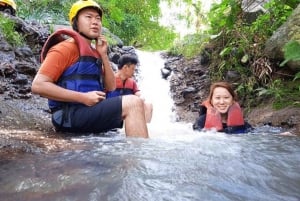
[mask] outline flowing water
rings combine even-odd
[[[138,51],[141,64],[141,74],[139,84],[146,100],[153,103],[154,108],[153,119],[149,125],[150,139],[125,138],[124,131],[100,136],[93,135],[67,138],[63,139],[60,143],[67,144],[69,148],[50,152],[41,151],[37,149],[0,159],[0,200],[7,201],[35,201],[39,200],[48,201],[104,201],[108,200],[135,201],[180,201],[199,200],[220,201],[233,200],[296,201],[300,200],[300,137],[279,135],[282,129],[265,126],[258,128],[252,133],[240,135],[229,135],[221,133],[203,132],[194,132],[189,124],[174,122],[174,115],[171,111],[173,106],[168,91],[169,86],[168,81],[161,79],[160,70],[163,66],[163,62],[158,53],[153,53]]]

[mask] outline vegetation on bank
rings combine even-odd
[[[165,49],[171,46],[174,39],[175,39],[176,35],[173,30],[159,25],[158,20],[161,14],[158,0],[136,0],[132,1],[128,0],[95,0],[102,8],[104,12],[103,21],[103,26],[122,39],[126,45],[133,44],[149,50],[158,50]],[[68,16],[69,10],[75,1],[63,0],[39,0],[31,1],[15,0],[18,7],[17,16],[27,20],[36,20],[44,24],[62,24],[69,25]]]
[[[200,54],[207,54],[210,58],[210,76],[212,81],[225,79],[227,71],[237,72],[241,78],[236,81],[238,95],[243,98],[247,107],[251,107],[267,99],[272,99],[275,108],[281,108],[287,105],[300,106],[299,94],[300,90],[300,72],[294,74],[280,75],[275,72],[279,69],[285,69],[284,64],[290,60],[300,60],[300,44],[296,41],[290,41],[284,48],[286,60],[281,62],[269,60],[263,53],[265,43],[271,36],[287,19],[299,3],[299,0],[271,0],[263,6],[266,12],[261,13],[255,21],[247,22],[241,8],[241,0],[222,0],[219,4],[214,4],[208,14],[204,14],[200,1],[195,2],[191,0],[164,0],[170,2],[185,3],[192,8],[189,12],[182,14],[181,18],[187,21],[189,25],[195,27],[196,32],[185,36],[178,40],[178,36],[173,29],[164,27],[159,24],[161,13],[159,6],[159,0],[138,0],[134,1],[120,0],[96,0],[102,7],[104,11],[103,26],[122,39],[126,45],[131,45],[148,50],[157,50],[168,49],[171,54],[178,55],[183,55],[187,58],[192,58]],[[26,1],[16,0],[17,6],[17,16],[27,20],[35,20],[44,24],[68,24],[68,13],[73,1],[61,0],[50,0]],[[0,28],[10,43],[20,45],[22,38],[13,29],[13,23],[0,15]],[[202,29],[204,24],[208,25],[208,29]]]
[[[21,35],[16,31],[15,30],[15,25],[14,21],[9,18],[5,17],[1,12],[0,15],[0,30],[5,38],[7,42],[15,46],[21,46],[23,43],[24,39],[22,35]]]
[[[171,53],[176,55],[181,54],[188,58],[192,58],[201,52],[210,55],[210,65],[209,63],[211,81],[224,80],[228,72],[236,72],[241,78],[236,80],[237,92],[248,108],[264,102],[267,100],[272,100],[274,108],[278,109],[287,106],[292,105],[300,107],[300,72],[293,74],[280,74],[279,71],[286,70],[284,64],[290,60],[300,60],[300,44],[296,41],[291,41],[284,47],[285,56],[286,60],[280,64],[280,61],[272,61],[264,55],[264,48],[266,42],[272,35],[288,18],[299,3],[299,0],[272,0],[264,5],[265,12],[263,12],[252,22],[247,21],[245,15],[241,8],[242,0],[222,0],[221,3],[213,5],[207,16],[207,20],[209,23],[209,29],[195,34],[186,36],[184,39],[171,49]],[[197,51],[193,50],[198,47]]]

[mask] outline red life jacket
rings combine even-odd
[[[74,38],[79,48],[81,58],[83,56],[99,57],[99,55],[94,51],[92,49],[83,38],[80,34],[72,30],[68,29],[59,29],[50,35],[44,45],[41,52],[41,63],[44,60],[50,48],[55,45],[67,39],[67,37],[71,37]]]
[[[134,88],[134,80],[130,78],[127,79],[123,81],[121,78],[117,77],[116,78],[116,89],[127,89],[132,90],[132,95],[134,92],[133,93]]]
[[[116,77],[116,89],[114,91],[110,91],[106,93],[107,98],[116,97],[114,96],[129,95],[134,94],[138,91],[136,87],[135,86],[135,81],[131,78],[129,78],[123,81],[120,77]]]
[[[207,108],[207,112],[206,117],[205,124],[204,128],[209,129],[214,128],[218,130],[216,131],[220,131],[223,130],[223,127],[221,115],[209,102],[208,99],[201,104]],[[236,102],[231,105],[228,111],[227,124],[228,127],[242,126],[245,124],[242,111],[238,103]]]

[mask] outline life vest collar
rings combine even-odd
[[[94,51],[93,50],[90,44],[77,32],[70,29],[63,28],[56,31],[52,34],[49,36],[44,45],[41,52],[41,63],[45,59],[47,54],[51,47],[52,47],[60,42],[64,41],[65,40],[69,37],[75,38],[74,39],[76,43],[79,48],[80,56],[89,56],[98,57],[97,53]]]

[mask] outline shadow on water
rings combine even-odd
[[[300,173],[299,169],[300,159],[300,142],[297,136],[280,136],[281,129],[266,126],[258,128],[252,133],[241,135],[228,135],[221,133],[192,131],[190,124],[174,122],[171,110],[173,104],[168,95],[168,84],[166,80],[160,79],[160,69],[164,63],[157,53],[138,52],[141,62],[141,89],[144,93],[146,100],[153,102],[154,110],[153,120],[149,125],[150,139],[144,139],[126,138],[123,130],[105,135],[97,135],[55,138],[49,133],[46,142],[42,134],[28,131],[0,131],[0,139],[5,142],[1,148],[13,145],[21,152],[2,154],[0,161],[0,194],[1,200],[9,201],[22,200],[39,201],[68,200],[77,201],[88,200],[92,201],[118,200],[127,201],[153,200],[157,201],[164,200],[177,201],[202,200],[256,200],[277,201],[282,200],[295,201],[300,200]],[[17,138],[23,135],[23,140],[16,143],[9,142],[15,138],[6,138],[3,132],[8,132]],[[29,149],[22,151],[22,146]]]

